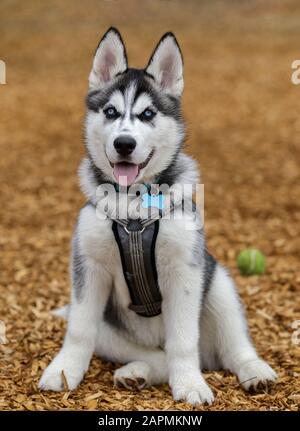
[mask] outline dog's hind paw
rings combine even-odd
[[[276,379],[277,375],[275,371],[264,361],[258,358],[253,360],[246,362],[242,365],[239,371],[238,376],[240,383],[244,389],[250,392],[256,392],[268,389],[273,384]]]
[[[123,387],[122,386],[130,390],[140,390],[149,385],[150,384],[149,379],[150,372],[150,368],[148,364],[144,362],[140,361],[134,361],[116,370],[114,374],[114,385]]]

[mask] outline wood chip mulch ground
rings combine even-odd
[[[135,66],[143,66],[159,36],[167,30],[173,30],[181,42],[186,64],[184,105],[189,134],[187,149],[201,164],[205,193],[205,223],[210,251],[231,270],[246,307],[251,334],[259,352],[279,373],[278,383],[270,392],[252,395],[243,392],[235,377],[225,372],[205,373],[206,378],[216,396],[215,404],[203,410],[298,410],[300,401],[300,345],[292,325],[300,318],[300,274],[299,270],[300,244],[300,120],[299,111],[300,87],[291,84],[291,62],[300,57],[300,4],[296,1],[249,2],[169,1],[98,1],[94,0],[63,2],[56,0],[45,2],[2,1],[0,7],[1,46],[0,57],[7,63],[7,85],[0,85],[0,179],[1,183],[0,236],[1,259],[0,280],[0,319],[6,326],[6,344],[0,345],[0,409],[13,410],[123,410],[191,410],[191,406],[173,401],[167,385],[134,392],[113,388],[112,375],[115,365],[94,358],[85,379],[76,391],[59,393],[38,392],[37,385],[42,372],[61,345],[66,323],[50,314],[51,310],[68,302],[70,288],[68,275],[69,243],[77,212],[84,201],[77,184],[76,170],[83,152],[82,129],[86,83],[93,51],[102,33],[112,24],[120,28],[128,45],[129,57]],[[268,269],[263,276],[243,277],[238,274],[235,262],[237,252],[248,246],[256,246],[267,255]]]

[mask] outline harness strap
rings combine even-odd
[[[121,258],[124,276],[129,290],[131,301],[129,308],[144,317],[153,317],[159,315],[161,312],[162,297],[159,289],[155,258],[155,248],[156,240],[159,228],[159,219],[171,213],[175,207],[175,203],[171,201],[169,208],[159,211],[150,218],[138,220],[128,219],[114,219],[112,226],[113,231],[119,250]]]
[[[155,261],[155,245],[159,227],[159,220],[154,219],[145,226],[140,220],[125,220],[115,219],[113,223],[112,227],[115,238],[119,248],[125,279],[130,293],[131,301],[129,308],[144,317],[153,317],[161,313],[161,306],[162,298],[159,290],[157,273]]]

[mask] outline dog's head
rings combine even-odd
[[[149,182],[170,165],[178,153],[184,138],[184,129],[180,107],[180,99],[183,89],[183,63],[180,49],[175,37],[172,33],[166,33],[159,42],[152,55],[146,68],[141,70],[128,68],[126,50],[120,34],[116,29],[110,28],[101,40],[96,51],[91,72],[89,78],[89,91],[87,97],[86,142],[89,155],[94,163],[110,181],[125,185],[129,185],[139,182]]]

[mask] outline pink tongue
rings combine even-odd
[[[132,184],[137,176],[139,171],[138,165],[137,165],[130,163],[123,162],[119,163],[115,163],[113,172],[116,179],[119,184],[123,186],[127,186]]]

